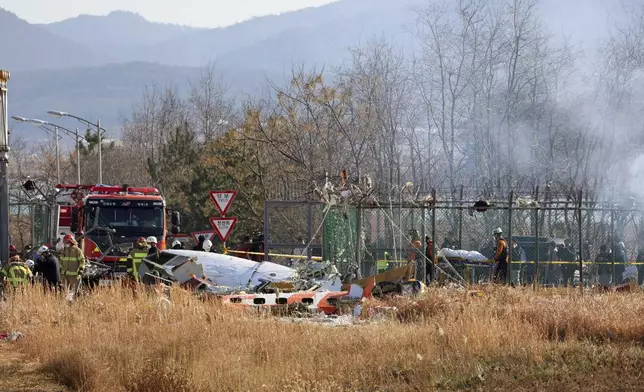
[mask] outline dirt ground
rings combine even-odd
[[[20,353],[14,343],[0,343],[0,391],[7,392],[68,392],[68,389],[56,383],[51,377],[39,370],[39,364],[28,359],[24,354]]]

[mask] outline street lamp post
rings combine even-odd
[[[77,176],[77,184],[80,185],[81,183],[81,179],[80,158],[80,142],[78,129],[77,127],[75,131],[76,143],[76,150]]]
[[[79,185],[81,177],[80,160],[80,139],[87,141],[83,138],[79,136],[78,129],[74,132],[62,126],[45,121],[36,119],[29,119],[24,117],[12,116],[12,119],[18,122],[27,122],[37,126],[42,129],[54,135],[56,139],[56,148],[57,170],[57,181],[60,182],[60,164],[59,141],[61,137],[59,135],[59,130],[61,130],[70,136],[75,137],[76,142],[77,168],[77,180]],[[54,127],[54,131],[48,127]]]
[[[93,126],[97,128],[98,134],[98,149],[99,171],[98,176],[99,184],[102,184],[102,138],[101,131],[106,132],[108,131],[100,126],[100,119],[97,120],[97,123],[94,123],[81,117],[79,117],[69,113],[60,111],[54,111],[50,110],[47,113],[53,116],[58,117],[68,117],[73,118],[89,126]]]
[[[0,263],[4,265],[8,263],[9,255],[10,238],[9,231],[9,194],[8,171],[8,157],[9,153],[8,128],[7,88],[7,83],[10,77],[10,73],[4,70],[0,70]]]
[[[99,179],[99,184],[103,184],[102,175],[102,141],[101,132],[100,119],[97,120],[98,141],[98,149]]]

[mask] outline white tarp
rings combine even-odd
[[[188,250],[166,250],[165,253],[188,257],[192,257],[196,258],[197,263],[202,265],[204,270],[204,275],[218,285],[242,289],[259,285],[262,280],[275,282],[292,280],[297,278],[297,271],[294,269],[270,262],[264,262],[260,263],[250,260],[242,258],[214,253]]]
[[[487,257],[476,251],[458,250],[451,249],[447,248],[444,248],[440,250],[438,255],[441,256],[441,255],[448,259],[460,259],[471,262],[484,262],[488,261]]]

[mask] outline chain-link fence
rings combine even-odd
[[[548,200],[540,200],[536,197],[514,198],[512,194],[505,200],[454,200],[423,203],[393,203],[385,204],[326,206],[321,203],[292,201],[287,207],[292,211],[287,214],[281,202],[267,202],[265,229],[269,237],[268,248],[289,254],[302,245],[297,241],[298,233],[316,233],[312,244],[322,259],[334,262],[343,273],[357,265],[364,276],[408,262],[413,254],[423,254],[429,240],[434,244],[435,255],[444,256],[455,268],[461,277],[472,283],[489,280],[495,268],[494,262],[497,244],[492,232],[500,228],[509,248],[510,260],[506,281],[516,284],[567,285],[578,283],[612,285],[624,283],[625,271],[634,280],[633,269],[638,271],[638,284],[644,280],[644,210],[635,205],[627,206],[581,199],[580,195],[558,199],[551,196]],[[424,277],[425,270],[417,272]]]

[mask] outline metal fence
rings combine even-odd
[[[608,285],[621,283],[624,269],[632,264],[638,270],[640,285],[644,279],[644,209],[635,203],[605,203],[583,198],[580,191],[566,197],[551,197],[542,201],[534,194],[529,197],[516,197],[511,191],[506,200],[440,200],[429,203],[408,202],[396,203],[372,203],[368,205],[337,206],[326,209],[322,203],[307,201],[267,201],[265,208],[265,235],[268,255],[270,249],[287,255],[302,246],[298,236],[311,243],[323,259],[333,262],[344,272],[357,265],[363,275],[375,274],[385,261],[390,265],[407,262],[412,251],[412,237],[417,237],[425,247],[425,237],[432,241],[437,251],[447,248],[479,252],[489,260],[493,259],[496,244],[493,237],[494,228],[502,228],[504,237],[511,248],[511,261],[506,279],[516,284],[566,285],[575,282],[587,284],[599,283]],[[494,266],[491,262],[474,264],[463,260],[457,267],[458,272],[470,282],[488,279]],[[418,271],[424,277],[425,271]]]

